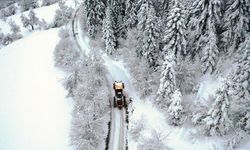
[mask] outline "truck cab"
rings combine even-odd
[[[124,85],[124,83],[115,81],[113,84],[113,88],[115,92],[115,97],[114,95],[113,101],[114,107],[117,107],[121,109],[121,108],[126,106],[126,99],[123,93]]]

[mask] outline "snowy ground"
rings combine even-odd
[[[60,81],[63,77],[65,75],[54,67],[53,54],[54,48],[59,40],[58,33],[58,28],[46,31],[32,33],[26,37],[11,44],[5,47],[0,50],[0,67],[1,69],[0,80],[0,150],[70,150],[69,143],[70,114],[72,107],[71,100],[65,98],[66,92],[62,86]]]

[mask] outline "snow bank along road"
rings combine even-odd
[[[118,108],[114,108],[112,103],[113,97],[111,97],[111,120],[110,137],[108,147],[111,150],[125,150],[126,148],[126,126],[125,121],[126,113],[125,108],[120,109]],[[114,81],[120,81],[122,80],[125,84],[126,87],[129,83],[129,79],[122,64],[113,60],[109,57],[107,55],[103,55],[103,59],[105,62],[105,67],[106,65],[108,72],[109,70],[108,79],[109,83],[110,81],[110,85],[112,85]],[[75,14],[72,23],[72,29],[73,35],[79,48],[88,56],[90,50],[89,43],[88,45],[89,40],[87,36],[83,36],[82,32],[80,28],[80,22],[78,18],[78,15],[79,9],[78,9]]]

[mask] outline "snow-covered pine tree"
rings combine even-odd
[[[169,106],[170,102],[170,101],[176,89],[175,71],[175,58],[174,53],[169,52],[168,55],[165,56],[165,60],[162,66],[162,70],[161,75],[160,84],[159,88],[157,92],[158,98],[157,98],[155,103],[161,108],[166,110],[166,112]]]
[[[130,128],[129,132],[133,140],[138,141],[141,136],[142,136],[142,132],[145,128],[145,123],[144,125],[145,119],[146,118],[143,114],[139,119],[135,120],[132,120],[129,124],[129,130]]]
[[[64,25],[68,23],[72,17],[73,13],[73,9],[70,7],[66,6],[64,1],[59,1],[59,8],[60,9],[56,10],[56,14],[54,18],[53,25],[55,27],[59,27]]]
[[[8,7],[8,6],[13,4],[19,1],[20,0],[2,0],[4,1],[0,1],[0,9],[2,9]]]
[[[159,41],[160,35],[159,20],[156,14],[152,1],[146,1],[142,3],[139,11],[138,18],[140,18],[137,26],[138,32],[138,43],[137,47],[136,52],[139,58],[143,58],[142,57],[148,62],[149,67],[154,67],[157,65],[156,60],[157,62],[157,57],[159,53]]]
[[[159,42],[160,34],[159,21],[154,8],[152,5],[150,5],[147,14],[147,18],[144,31],[143,32],[142,42],[143,56],[148,63],[150,68],[152,67],[156,67],[157,65],[157,60],[159,53]]]
[[[235,125],[238,129],[243,131],[247,133],[248,135],[250,132],[250,103],[249,101],[244,103],[246,106],[242,106],[242,110],[237,110],[239,111],[235,113],[239,113],[238,114],[238,118],[235,120],[237,121]],[[235,111],[233,112],[234,113],[236,112]]]
[[[95,0],[96,2],[96,8],[95,6],[96,16],[97,22],[101,27],[102,23],[103,18],[104,20],[105,14],[105,6],[106,8],[105,4],[105,0],[104,1],[102,0]]]
[[[232,95],[236,100],[241,101],[244,99],[250,99],[249,96],[250,98],[250,34],[246,34],[248,35],[244,43],[241,43],[239,47],[238,52],[239,55],[236,61],[236,68],[234,72],[232,74],[232,83],[231,87]]]
[[[216,98],[208,112],[206,117],[203,119],[204,123],[204,130],[206,135],[213,136],[221,136],[226,134],[229,129],[230,126],[232,126],[232,123],[228,116],[230,104],[229,100],[228,91],[228,87],[226,83],[222,88],[218,90],[216,94]]]
[[[116,38],[115,38],[113,25],[111,13],[110,7],[107,7],[106,14],[106,16],[103,22],[103,38],[105,41],[106,48],[105,46],[106,52],[107,54],[112,55],[115,50],[116,44]]]
[[[218,48],[218,26],[219,28],[221,18],[222,0],[195,0],[192,7],[189,18],[190,18],[189,25],[188,23],[189,29],[189,48],[191,48],[190,54],[193,59],[196,55],[201,53],[201,57],[202,63],[203,73],[212,73],[215,69],[215,68],[217,61],[217,55],[219,51]]]
[[[211,75],[216,68],[217,58],[218,60],[219,49],[217,45],[218,43],[218,38],[216,32],[216,30],[214,24],[209,24],[206,33],[200,37],[200,47],[202,50],[201,55],[202,71],[205,75],[205,73],[210,73]]]
[[[127,32],[128,37],[127,38],[124,42],[124,46],[123,51],[125,51],[125,53],[123,53],[125,60],[128,64],[129,68],[131,68],[131,74],[133,75],[136,88],[138,89],[141,97],[144,98],[156,93],[159,87],[159,83],[160,81],[155,79],[158,79],[160,75],[160,69],[154,70],[151,68],[149,68],[145,59],[141,59],[137,57],[136,51],[135,47],[137,46],[137,36],[138,32],[135,27],[134,29],[130,29],[128,33]]]
[[[13,4],[8,7],[8,11],[10,15],[15,15],[16,14],[18,9],[15,4]]]
[[[26,27],[30,27],[31,30],[34,30],[36,25],[38,25],[39,20],[36,16],[32,8],[29,12],[28,17],[23,14],[20,16],[21,21],[23,25],[23,27],[28,28]]]
[[[243,128],[246,132],[247,130],[248,135],[250,132],[250,107],[249,105],[248,110],[246,110],[246,113],[244,117],[244,123],[243,121],[244,125],[243,123]]]
[[[126,3],[125,18],[126,23],[125,21],[125,23],[126,27],[130,27],[131,28],[136,27],[137,21],[138,23],[137,13],[138,13],[136,8],[137,4],[135,3],[138,1],[134,0],[127,0]]]
[[[13,4],[11,5],[6,8],[1,9],[0,12],[0,18],[4,20],[8,17],[12,15],[16,14],[17,10],[17,8],[15,4]]]
[[[243,132],[245,131],[240,130],[236,130],[234,134],[231,138],[227,140],[226,146],[226,150],[235,150],[237,148],[244,138],[246,138],[246,133]]]
[[[163,51],[163,56],[167,54],[169,50],[170,51],[174,51],[173,52],[178,59],[181,54],[183,56],[187,54],[186,49],[186,43],[187,41],[185,33],[186,31],[185,18],[183,10],[183,8],[178,1],[175,1],[173,6],[169,13],[168,17],[166,19],[166,24],[163,41],[164,46]]]
[[[89,36],[94,37],[99,29],[102,25],[102,19],[104,18],[105,14],[105,5],[103,1],[101,0],[85,0],[84,2],[84,6],[87,13],[87,22],[88,32]]]
[[[164,18],[167,14],[169,11],[170,3],[174,2],[176,1],[168,0],[157,0],[155,3],[156,8],[156,12],[160,15],[158,16],[161,16],[161,18]]]
[[[60,0],[43,0],[42,2],[42,6],[48,6],[54,4]]]
[[[167,146],[166,141],[167,136],[165,135],[161,132],[161,133],[155,130],[151,131],[151,136],[146,138],[142,137],[139,142],[138,147],[137,145],[138,150],[169,150],[171,149]]]
[[[236,63],[235,70],[229,75],[230,83],[230,87],[229,92],[231,99],[232,97],[231,104],[231,108],[230,115],[236,128],[250,132],[250,124],[249,113],[248,113],[250,109],[250,38],[248,35],[246,39],[243,43],[240,44],[237,52],[238,56],[236,56]]]
[[[39,29],[47,30],[47,29],[51,28],[51,25],[47,23],[44,19],[40,20],[38,23]]]
[[[30,25],[32,30],[34,30],[36,25],[38,25],[39,20],[36,16],[35,12],[34,12],[32,8],[29,12],[28,17],[29,15],[29,25]]]
[[[37,0],[20,0],[19,4],[22,10],[22,11],[26,11],[30,9],[31,8],[35,8],[39,5],[37,5]]]
[[[4,9],[0,10],[0,19],[4,21],[6,21],[9,14],[10,13],[6,13],[8,12]]]
[[[182,102],[182,95],[179,89],[176,89],[172,96],[170,101],[170,105],[168,109],[168,117],[169,123],[175,126],[177,126],[181,125],[184,121],[184,109],[182,105],[183,105]]]
[[[29,18],[23,14],[20,16],[20,18],[24,28],[28,27],[29,25]]]
[[[20,28],[12,19],[11,21],[10,19],[9,24],[11,28],[11,31],[14,33],[19,33],[20,32]]]
[[[20,33],[20,28],[14,21],[11,20],[10,19],[9,24],[11,28],[12,33],[10,33],[4,36],[4,43],[8,43],[9,44],[14,41],[19,39],[23,37],[22,36]]]
[[[11,39],[11,34],[7,34],[3,36],[2,43],[5,47],[6,46],[12,43],[13,41],[12,37]]]
[[[124,39],[126,32],[125,32],[126,27],[124,25],[125,12],[126,8],[125,0],[110,0],[110,4],[112,12],[112,16],[114,21],[114,27],[115,35],[118,39],[118,37],[123,37]]]
[[[222,40],[224,44],[223,45],[224,48],[230,55],[237,50],[240,44],[240,43],[244,42],[244,41],[247,36],[247,32],[249,32],[250,30],[250,23],[249,25],[250,19],[250,4],[249,0],[228,0],[227,3],[227,8],[225,12],[225,14],[223,18],[223,26],[225,31],[224,31]]]
[[[143,56],[144,52],[143,47],[142,49],[143,45],[143,34],[145,29],[147,18],[147,14],[149,7],[149,3],[144,1],[143,2],[140,6],[140,8],[138,14],[138,18],[141,18],[138,21],[137,27],[138,31],[138,40],[137,40],[138,42],[136,50],[136,52],[139,58],[141,58]]]
[[[60,41],[55,48],[54,54],[55,66],[65,70],[66,71],[72,71],[73,68],[74,70],[77,61],[80,59],[80,55],[79,51],[75,45],[74,46],[74,41],[70,38],[69,31],[64,29],[63,28],[60,32],[61,41],[60,39]]]

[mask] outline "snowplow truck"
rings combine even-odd
[[[115,91],[115,95],[113,99],[114,108],[115,107],[117,107],[121,109],[122,107],[126,107],[126,100],[124,94],[123,96],[124,83],[120,82],[114,82],[113,84],[113,88]]]

